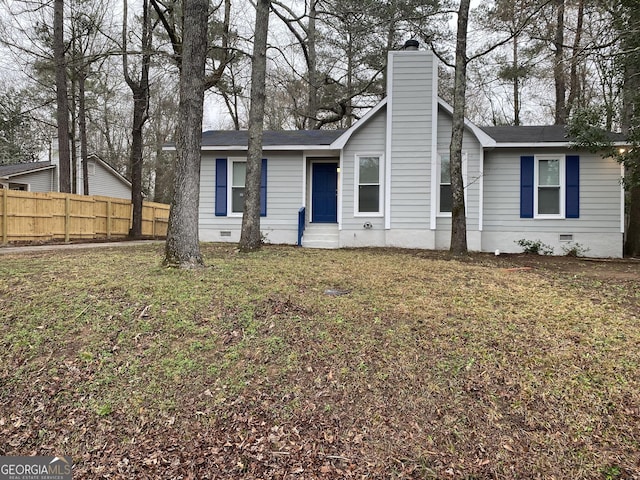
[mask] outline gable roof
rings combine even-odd
[[[353,124],[350,128],[346,130],[342,130],[342,134],[338,137],[332,145],[333,148],[340,149],[344,147],[355,131],[362,127],[365,123],[387,104],[387,98],[385,98],[372,108],[361,118]]]
[[[469,129],[476,137],[480,143],[483,148],[490,147],[494,147],[496,143],[495,139],[488,135],[483,129],[472,122],[465,116],[464,119],[464,123],[465,127]],[[446,111],[451,115],[453,115],[453,107],[438,96],[438,106]]]
[[[568,137],[565,125],[513,126],[478,126],[465,117],[465,126],[473,133],[484,148],[503,147],[567,147],[576,140]],[[279,131],[267,130],[263,132],[263,150],[335,149],[342,149],[354,133],[364,125],[370,118],[387,105],[386,97],[370,110],[349,129],[319,130],[295,130]],[[228,150],[246,150],[248,146],[248,130],[211,130],[202,133],[202,150],[215,150],[223,147]],[[609,139],[617,145],[626,145],[624,135],[617,133],[608,133]],[[449,114],[453,111],[452,106],[438,97],[438,106]],[[175,150],[175,143],[165,145],[165,150]],[[2,174],[2,167],[0,167],[0,177]],[[119,175],[113,168],[113,172]]]
[[[12,177],[43,170],[55,168],[49,161],[41,161],[39,162],[31,162],[0,166],[0,178],[8,179]]]
[[[130,188],[132,187],[131,181],[122,174],[115,169],[110,163],[103,159],[95,153],[90,153],[87,158],[87,159],[92,161],[96,161],[102,165],[112,175],[118,180]]]
[[[350,128],[341,135],[332,146],[334,148],[343,148],[354,132],[360,128],[374,115],[388,103],[387,98],[385,98],[370,110]],[[493,147],[496,143],[495,139],[490,136],[479,127],[465,117],[464,122],[465,127],[469,129],[472,132],[483,147]],[[446,102],[442,98],[438,97],[438,108],[441,108],[449,114],[453,115],[453,107]]]

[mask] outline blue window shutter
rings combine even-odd
[[[566,158],[566,218],[579,218],[579,198],[580,194],[579,183],[579,156],[575,155],[568,155]]]
[[[220,158],[216,160],[216,166],[215,179],[216,183],[215,188],[215,216],[227,216],[227,159]]]
[[[262,162],[261,173],[260,198],[260,216],[267,216],[267,159],[262,158]]]
[[[520,181],[520,218],[533,218],[534,214],[534,168],[535,162],[533,156],[521,156]]]

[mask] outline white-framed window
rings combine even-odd
[[[90,161],[87,163],[87,167],[88,175],[92,176],[96,174],[96,163],[92,161]]]
[[[451,214],[453,201],[451,188],[450,165],[450,157],[449,153],[443,153],[439,155],[439,174],[438,179],[439,183],[438,198],[438,214]]]
[[[230,206],[230,215],[242,215],[244,207],[245,179],[246,175],[246,159],[242,158],[230,158],[228,170],[229,174],[228,184],[232,187],[228,189],[228,193],[229,197],[228,202]]]
[[[9,183],[9,190],[20,191],[30,191],[30,184],[16,183]]]
[[[534,172],[534,218],[564,218],[565,214],[565,159],[564,155],[541,155],[535,157]]]
[[[383,155],[379,154],[359,154],[355,156],[355,212],[355,216],[381,216],[383,209],[382,175],[384,167],[384,162]]]
[[[450,171],[450,152],[442,152],[438,154],[437,183],[437,215],[443,217],[447,217],[451,216],[453,202]],[[467,156],[466,152],[462,152],[462,165],[463,183],[465,186],[465,201],[466,203],[467,167]]]

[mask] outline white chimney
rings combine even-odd
[[[59,176],[60,172],[59,151],[59,145],[58,138],[54,137],[51,141],[50,152],[50,163],[56,167],[53,172],[51,190],[55,192],[60,192],[60,185]]]

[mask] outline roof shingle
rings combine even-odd
[[[546,126],[489,126],[479,127],[498,143],[557,143],[571,142],[575,139],[569,137],[565,125],[548,125]],[[624,141],[623,134],[610,133],[609,137],[611,141]]]
[[[263,138],[263,146],[300,146],[329,145],[341,135],[346,130],[294,130],[290,131],[264,131]],[[225,131],[218,130],[202,132],[202,146],[248,146],[248,133],[246,130],[238,131],[234,130],[230,131]]]
[[[11,176],[28,172],[52,166],[50,161],[41,161],[39,162],[32,162],[9,165],[0,166],[0,177],[4,177]]]

